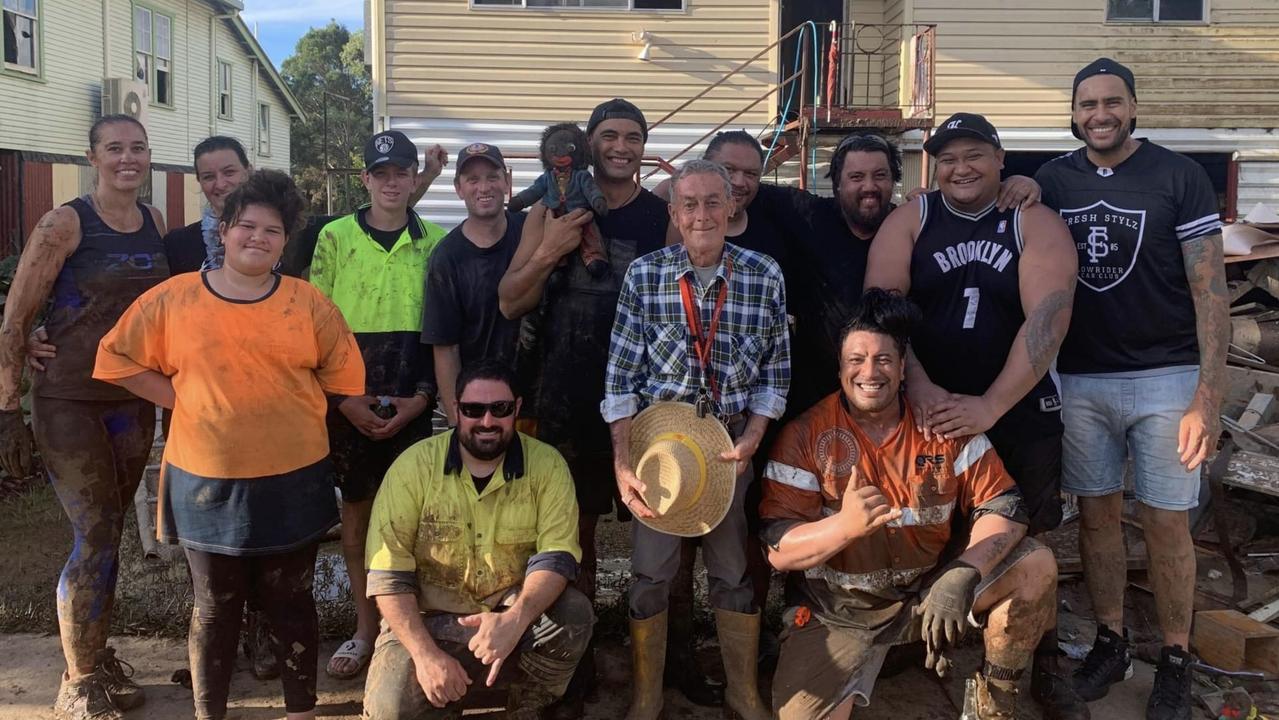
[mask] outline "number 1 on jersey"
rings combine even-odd
[[[980,297],[980,289],[976,287],[969,287],[964,289],[963,294],[968,300],[963,322],[962,327],[965,329],[971,329],[975,327],[978,305]]]

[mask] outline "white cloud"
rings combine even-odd
[[[313,25],[324,25],[330,18],[348,26],[351,31],[362,28],[364,19],[363,3],[359,0],[247,0],[242,16],[251,27],[255,23],[307,23]]]

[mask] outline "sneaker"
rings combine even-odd
[[[65,674],[53,707],[53,717],[57,720],[124,720],[124,716],[113,703],[105,688],[100,674],[96,673],[75,681],[65,680]]]
[[[1111,685],[1131,677],[1133,673],[1129,645],[1126,632],[1122,637],[1114,633],[1104,625],[1098,625],[1096,639],[1092,648],[1081,665],[1073,674],[1073,685],[1078,696],[1088,703],[1103,698],[1108,692]]]
[[[145,700],[145,692],[132,678],[135,673],[133,666],[117,657],[114,648],[108,647],[97,652],[95,667],[95,674],[100,678],[102,686],[115,707],[124,712],[141,706]]]
[[[1163,647],[1154,680],[1152,692],[1147,705],[1146,714],[1147,720],[1190,720],[1192,704],[1191,689],[1192,682],[1189,665],[1195,659],[1178,645]]]

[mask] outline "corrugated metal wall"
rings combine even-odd
[[[460,149],[472,143],[481,142],[497,146],[507,155],[519,153],[536,154],[542,130],[550,123],[450,120],[392,117],[390,127],[405,132],[421,150],[438,143],[447,150],[451,159],[455,159]],[[453,182],[454,165],[452,160],[416,208],[424,218],[451,229],[465,219],[465,207],[454,191]],[[646,154],[669,158],[711,130],[711,126],[666,124],[653,130],[646,146]],[[543,169],[537,159],[508,159],[508,166],[512,169],[514,191],[518,192],[532,184]],[[699,157],[705,146],[703,142],[681,159]],[[644,183],[651,188],[667,176],[660,172]],[[727,129],[744,129],[754,134],[761,132],[761,127],[734,125]],[[647,166],[645,173],[653,168]]]
[[[24,161],[22,165],[22,192],[23,198],[22,221],[22,239],[28,237],[44,214],[53,209],[52,164],[46,163]]]
[[[1240,216],[1246,215],[1257,202],[1264,202],[1279,211],[1279,160],[1275,161],[1244,161],[1239,164],[1238,211]]]
[[[22,243],[21,198],[21,155],[14,151],[0,151],[0,258],[17,253]]]

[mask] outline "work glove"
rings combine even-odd
[[[928,654],[926,666],[943,676],[950,662],[942,654],[944,650],[957,644],[967,628],[969,615],[973,606],[976,588],[981,579],[981,574],[975,567],[961,560],[955,560],[947,566],[927,589],[922,601],[913,611],[921,618],[921,631]]]
[[[33,441],[31,432],[24,420],[23,413],[19,408],[11,411],[0,411],[0,468],[12,478],[21,478],[30,474],[33,467]]]

